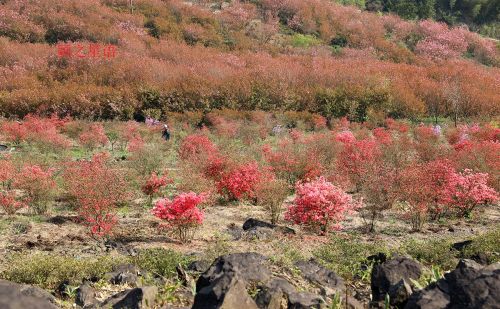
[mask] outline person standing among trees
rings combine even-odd
[[[164,124],[162,132],[162,138],[166,140],[167,142],[170,138],[170,132],[169,128],[167,124]]]

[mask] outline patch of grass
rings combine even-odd
[[[368,256],[376,254],[380,252],[389,253],[388,249],[382,245],[363,242],[357,235],[333,235],[329,243],[322,246],[313,252],[314,257],[327,267],[335,272],[342,277],[348,280],[360,279],[364,281],[369,281],[371,267],[366,259]]]
[[[500,262],[500,227],[493,230],[477,236],[472,239],[472,244],[465,247],[460,257],[466,258],[470,258],[480,253],[484,253],[488,259],[490,263]]]
[[[424,241],[420,240],[410,239],[403,243],[400,249],[403,253],[407,254],[426,265],[435,265],[445,270],[453,269],[457,263],[456,259],[457,251],[452,249],[453,240],[449,238],[439,238],[437,239],[432,239]]]
[[[205,260],[211,263],[213,261],[219,256],[229,254],[232,250],[232,248],[230,240],[230,236],[226,234],[216,233],[212,239],[213,239],[209,246],[205,250],[202,257],[204,261]]]
[[[305,48],[313,46],[319,45],[323,42],[322,41],[315,37],[311,35],[307,35],[296,33],[291,38],[291,45],[294,47]]]
[[[293,269],[295,267],[294,264],[300,260],[304,260],[305,258],[301,251],[294,246],[290,243],[286,242],[280,242],[275,244],[275,248],[276,252],[280,252],[280,254],[277,254],[270,257],[272,262],[279,266]]]
[[[166,278],[173,278],[176,274],[176,266],[180,264],[181,266],[186,267],[190,260],[182,254],[169,249],[157,248],[150,249],[146,249],[141,251],[136,257],[132,258],[132,263],[147,271],[151,272],[152,274]]]
[[[90,258],[78,259],[73,257],[63,256],[53,254],[35,253],[30,255],[22,254],[17,254],[9,256],[3,272],[0,273],[0,277],[4,279],[20,283],[37,285],[46,289],[53,289],[66,280],[73,284],[78,284],[84,279],[89,279],[95,277],[100,277],[113,269],[113,267],[126,261],[125,257],[119,257],[103,256],[96,258]]]

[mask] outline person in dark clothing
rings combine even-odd
[[[165,124],[163,128],[162,134],[162,138],[166,140],[167,142],[170,138],[170,131],[167,124]]]

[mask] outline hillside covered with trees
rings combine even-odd
[[[163,116],[170,112],[203,111],[224,108],[250,110],[304,110],[319,113],[326,117],[346,117],[355,121],[384,119],[389,116],[394,118],[449,117],[480,117],[488,119],[498,114],[500,107],[500,55],[497,43],[461,26],[453,27],[430,20],[407,20],[384,11],[396,12],[408,19],[432,17],[447,20],[442,9],[422,14],[422,6],[408,14],[399,9],[405,2],[384,2],[376,9],[373,1],[364,3],[364,7],[377,13],[324,0],[271,0],[199,2],[185,2],[173,0],[90,0],[86,1],[2,0],[0,4],[0,111],[7,117],[22,117],[29,113],[68,115],[98,119],[129,119],[146,115]],[[456,20],[495,21],[495,1],[484,1],[476,15],[461,14]],[[96,50],[102,53],[106,45],[116,49],[112,57],[96,57]],[[62,43],[74,51],[61,58],[60,49]],[[466,1],[457,1],[455,6],[467,6]],[[437,1],[430,6],[441,6]],[[89,51],[93,45],[94,55]]]

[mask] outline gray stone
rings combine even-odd
[[[327,269],[318,263],[313,259],[307,261],[300,261],[295,264],[300,271],[302,276],[309,281],[322,289],[324,296],[330,297],[338,293],[342,294],[345,290],[344,280],[332,271]]]
[[[218,308],[225,309],[231,309],[235,308],[242,309],[258,309],[257,305],[248,294],[245,287],[245,282],[241,279],[237,273],[231,272],[227,272],[218,277],[214,280],[209,285],[202,288],[197,292],[192,309],[214,309]]]
[[[97,306],[100,308],[127,309],[136,309],[151,308],[154,306],[156,295],[158,294],[158,290],[156,286],[145,286],[147,287],[136,288],[123,291],[112,296]]]
[[[34,309],[58,309],[55,305],[55,298],[47,292],[39,288],[26,285],[22,285],[12,282],[4,280],[0,280],[0,308],[5,309],[23,309],[27,308]]]
[[[326,305],[324,300],[320,296],[310,293],[304,292],[299,293],[293,293],[289,295],[288,302],[288,309],[318,309],[325,308]]]
[[[383,301],[387,293],[388,293],[392,286],[397,285],[402,278],[407,282],[411,282],[411,280],[418,280],[422,273],[422,266],[418,262],[406,257],[397,256],[381,264],[374,264],[371,276],[371,281],[372,297],[373,301]]]
[[[83,307],[90,307],[98,303],[98,301],[96,298],[96,290],[86,283],[84,283],[77,289],[76,294],[75,303],[80,306]]]

